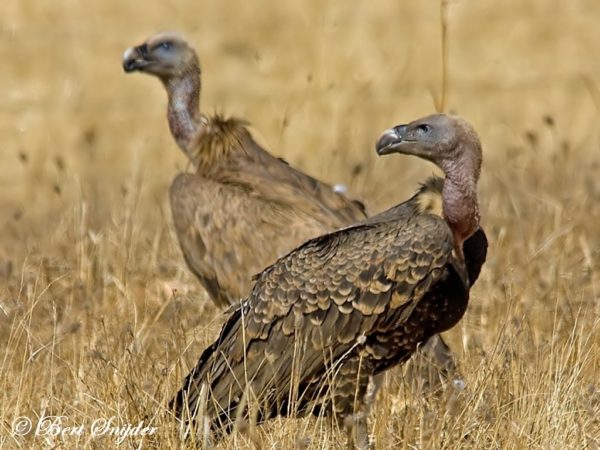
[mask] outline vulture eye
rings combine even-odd
[[[173,45],[171,42],[167,41],[166,42],[162,42],[159,46],[160,49],[165,50],[167,51],[172,49]]]
[[[421,133],[419,134],[426,134],[430,132],[431,131],[431,127],[428,125],[426,124],[422,124],[417,126],[417,130]]]

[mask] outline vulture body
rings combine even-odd
[[[200,66],[196,53],[181,36],[174,33],[159,33],[138,46],[128,49],[123,56],[123,67],[127,72],[140,71],[159,77],[168,92],[168,120],[171,131],[178,145],[186,154],[194,168],[195,173],[182,173],[174,181],[170,190],[170,200],[175,228],[186,262],[218,307],[237,305],[250,291],[253,276],[307,239],[354,223],[366,218],[364,206],[335,191],[333,187],[297,170],[265,151],[251,136],[244,121],[200,114],[199,108],[200,82]]]
[[[395,152],[415,155],[432,161],[442,168],[446,178],[432,178],[409,200],[358,224],[311,239],[264,270],[259,276],[249,296],[225,323],[217,340],[206,349],[170,406],[182,420],[194,419],[199,410],[203,419],[215,430],[229,430],[238,417],[250,417],[260,422],[278,414],[289,415],[308,413],[332,414],[338,419],[357,418],[354,439],[359,447],[366,446],[364,413],[369,411],[365,396],[369,378],[407,360],[429,338],[454,326],[465,312],[469,297],[469,288],[478,276],[487,252],[487,239],[479,224],[476,188],[481,162],[480,141],[471,126],[461,119],[443,115],[434,115],[390,130],[379,139],[377,148],[380,155]]]
[[[140,45],[127,49],[123,57],[123,67],[126,72],[138,71],[159,77],[168,94],[167,118],[172,135],[193,166],[194,173],[180,173],[171,185],[170,201],[176,233],[187,265],[196,276],[213,302],[222,309],[237,304],[250,293],[253,276],[306,240],[366,219],[364,206],[334,190],[331,186],[295,169],[266,151],[252,138],[243,120],[203,115],[200,111],[201,70],[196,51],[177,33],[158,33]],[[435,364],[427,368],[426,378],[453,363],[450,350],[440,337],[423,351]]]
[[[217,124],[219,128],[229,127],[228,133],[236,136],[235,144],[229,148],[231,156],[210,167],[210,171],[179,174],[171,186],[170,199],[175,227],[186,262],[202,283],[212,299],[221,307],[239,303],[251,291],[252,277],[278,258],[309,238],[340,228],[365,218],[363,206],[333,191],[332,187],[294,169],[281,160],[270,155],[254,142],[247,130],[234,120]],[[201,151],[200,155],[209,154]]]

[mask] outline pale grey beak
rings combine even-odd
[[[152,62],[146,59],[148,53],[146,43],[140,46],[128,48],[123,55],[123,68],[125,72],[130,72],[142,70]]]
[[[390,154],[396,152],[396,149],[399,144],[403,143],[403,137],[406,131],[407,125],[398,125],[394,127],[385,131],[378,139],[376,145],[376,150],[377,154],[381,156]]]

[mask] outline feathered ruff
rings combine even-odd
[[[213,167],[227,160],[232,153],[236,151],[248,155],[248,148],[252,147],[249,145],[253,140],[251,135],[247,128],[250,125],[248,121],[237,118],[227,118],[220,115],[214,115],[210,117],[203,116],[201,120],[203,122],[199,132],[190,145],[190,159],[197,171],[204,174],[210,172]]]

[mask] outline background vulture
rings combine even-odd
[[[366,418],[368,403],[366,393],[369,378],[407,360],[420,344],[433,335],[453,327],[464,314],[468,303],[470,286],[477,277],[487,253],[487,239],[479,224],[478,202],[476,190],[482,158],[480,142],[475,130],[462,119],[444,115],[433,115],[393,128],[382,135],[377,144],[377,154],[401,153],[415,155],[433,162],[443,170],[445,178],[430,178],[411,199],[363,222],[310,240],[280,259],[261,273],[249,296],[225,323],[217,340],[205,350],[170,406],[184,420],[200,418],[202,428],[228,431],[236,419],[246,417],[261,422],[277,414],[288,415],[315,413],[332,414],[337,420],[355,425],[353,438],[358,447],[367,447]]]
[[[187,264],[200,281],[214,302],[221,307],[236,304],[249,293],[254,275],[307,239],[354,223],[366,217],[363,204],[348,199],[329,185],[307,175],[268,153],[254,141],[242,120],[203,116],[199,109],[200,81],[200,66],[196,53],[181,36],[173,33],[159,33],[138,46],[127,50],[122,58],[125,71],[139,71],[157,76],[166,88],[168,96],[168,121],[172,134],[193,165],[195,172],[179,174],[171,186],[170,197],[173,218],[178,238]]]

